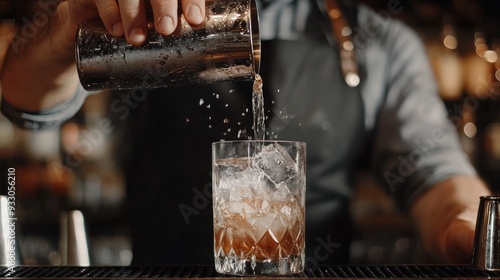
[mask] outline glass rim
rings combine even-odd
[[[283,140],[260,140],[250,139],[248,140],[224,140],[213,142],[212,143],[213,146],[217,145],[226,144],[234,144],[253,143],[278,143],[291,144],[295,144],[306,145],[306,141]]]
[[[496,195],[488,195],[484,196],[480,196],[480,200],[487,200],[496,201],[500,201],[500,196]]]

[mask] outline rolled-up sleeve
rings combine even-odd
[[[72,98],[60,104],[44,110],[35,112],[30,112],[21,110],[11,105],[3,99],[1,100],[0,110],[4,116],[17,126],[22,128],[34,131],[40,131],[58,128],[61,124],[75,115],[81,107],[89,93],[80,86],[79,86],[76,92]]]
[[[463,151],[458,138],[455,126],[449,121],[446,109],[438,94],[437,86],[423,45],[416,34],[407,27],[398,22],[393,22],[384,34],[383,44],[388,54],[388,62],[384,69],[385,84],[384,97],[377,115],[374,131],[373,155],[372,162],[376,175],[380,181],[395,198],[398,205],[404,210],[408,210],[417,197],[425,191],[440,182],[454,175],[475,175],[476,173],[467,156]]]

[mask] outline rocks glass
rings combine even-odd
[[[212,143],[213,189],[214,230],[214,244],[215,266],[218,273],[235,275],[288,275],[302,272],[304,268],[305,208],[306,160],[306,144],[302,142],[244,140],[246,141],[225,141]]]

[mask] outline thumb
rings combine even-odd
[[[92,0],[71,0],[67,2],[68,16],[69,20],[74,28],[78,26],[84,21],[91,18],[95,18],[99,17],[98,9]]]
[[[117,0],[71,0],[69,3],[69,15],[74,26],[78,26],[84,21],[90,19],[95,19],[100,18],[103,22],[109,32],[115,36],[123,36],[123,26],[121,23],[120,9]]]
[[[472,255],[475,232],[475,226],[473,223],[465,221],[458,221],[451,224],[448,228],[444,244],[446,260],[451,263],[470,263]]]

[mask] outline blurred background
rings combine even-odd
[[[16,209],[19,249],[25,264],[61,265],[64,261],[60,250],[61,230],[61,214],[72,209],[80,209],[85,217],[91,265],[128,265],[132,258],[128,223],[126,217],[126,190],[120,163],[121,157],[113,153],[116,146],[123,142],[119,127],[108,127],[110,95],[98,94],[89,97],[80,112],[59,130],[40,133],[33,133],[17,129],[0,114],[0,182],[5,182],[8,168],[16,168]],[[447,107],[450,119],[457,127],[462,145],[481,175],[496,193],[500,190],[500,177],[495,175],[500,169],[500,1],[492,0],[468,1],[464,0],[432,1],[364,0],[363,2],[381,13],[391,11],[391,17],[404,21],[420,35],[428,51],[429,57],[440,87],[440,94]],[[390,263],[425,263],[430,261],[422,251],[407,220],[398,213],[390,198],[373,182],[368,174],[360,174],[352,206],[352,211],[357,231],[351,250],[352,262],[373,264]],[[46,0],[0,0],[0,66],[13,34],[13,24],[23,23],[24,14],[19,12],[22,8],[34,6]]]

